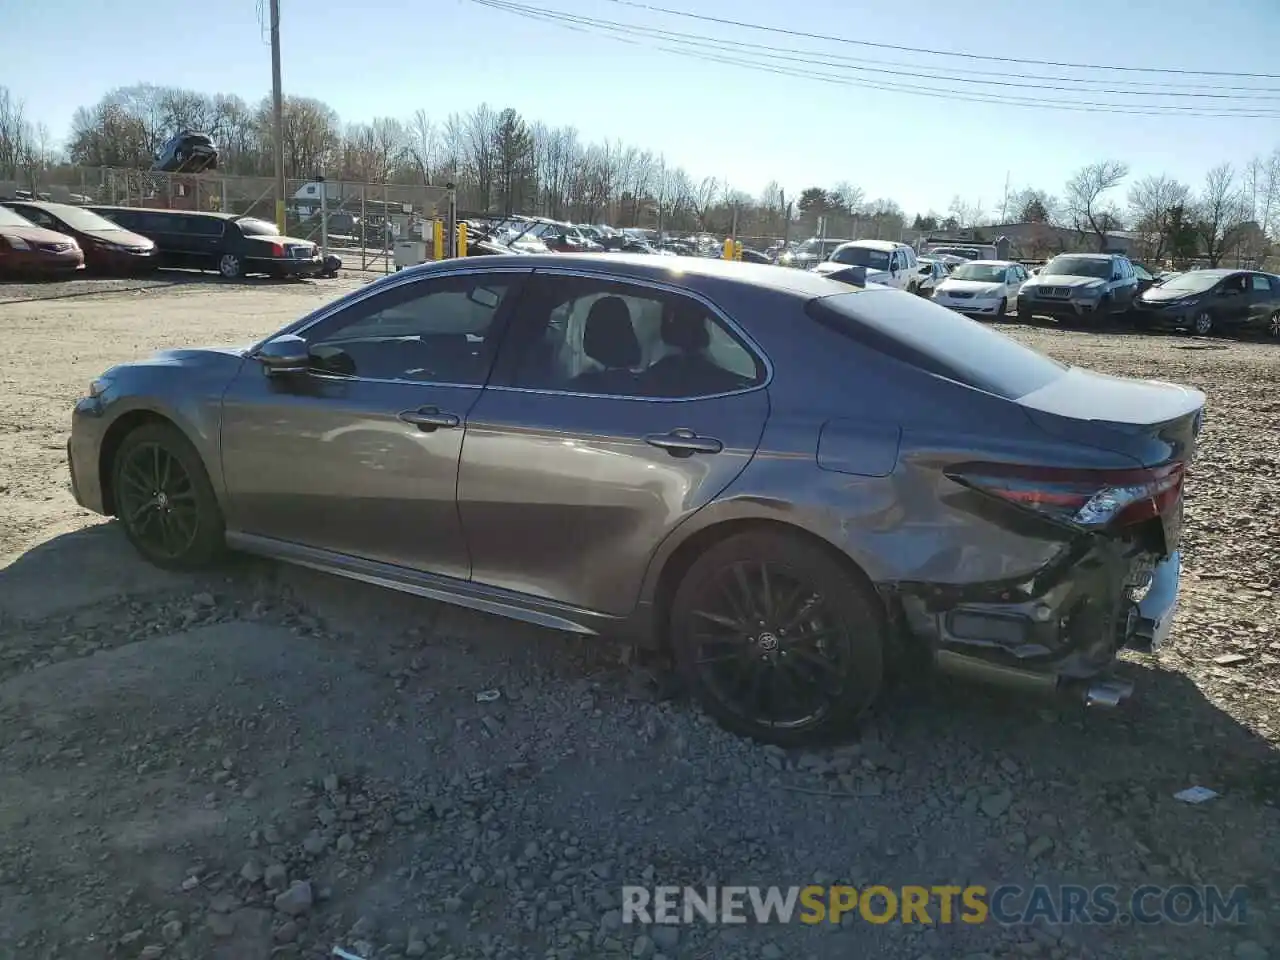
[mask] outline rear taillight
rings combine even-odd
[[[953,481],[1057,520],[1092,529],[1136,524],[1159,516],[1181,496],[1185,469],[1183,461],[1158,467],[1128,470],[1070,469],[987,463],[967,464],[946,472]]]
[[[272,256],[278,258],[283,258],[285,255],[285,248],[283,244],[272,242]]]

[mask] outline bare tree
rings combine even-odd
[[[496,173],[496,163],[495,144],[497,140],[498,114],[487,104],[482,103],[466,117],[463,129],[466,168],[475,186],[475,202],[485,211],[490,210]]]
[[[439,149],[440,131],[424,110],[420,109],[415,112],[408,126],[409,151],[416,165],[423,184],[431,185],[435,161]]]
[[[28,142],[32,133],[30,124],[26,118],[23,103],[12,95],[7,87],[0,86],[0,176],[15,176],[28,149]]]
[[[981,198],[969,203],[957,195],[952,199],[948,212],[960,229],[970,229],[978,226],[984,216],[984,209]]]
[[[1129,173],[1129,165],[1117,160],[1104,160],[1080,168],[1066,184],[1064,200],[1067,214],[1073,227],[1081,234],[1093,233],[1098,251],[1106,250],[1108,232],[1115,229],[1119,219],[1119,211],[1107,195],[1122,183]]]
[[[702,180],[690,194],[689,199],[692,211],[697,220],[699,229],[704,231],[708,229],[708,218],[720,189],[719,182],[714,177],[707,177]]]
[[[1134,229],[1139,235],[1139,245],[1142,255],[1157,262],[1163,259],[1169,249],[1174,215],[1174,211],[1183,208],[1188,202],[1190,191],[1187,186],[1162,174],[1147,176],[1135,183],[1129,191],[1128,200]]]
[[[1213,168],[1206,176],[1203,189],[1196,201],[1196,230],[1199,235],[1204,252],[1212,267],[1217,267],[1226,250],[1233,245],[1247,220],[1245,199],[1231,164],[1223,163]]]

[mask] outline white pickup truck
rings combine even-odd
[[[865,282],[880,284],[915,293],[920,282],[918,263],[914,250],[906,243],[878,240],[856,240],[842,244],[834,250],[826,260],[813,268],[814,272],[828,275],[841,273],[851,267],[865,268]]]

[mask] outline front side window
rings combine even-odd
[[[1266,277],[1260,274],[1253,274],[1251,278],[1252,289],[1257,292],[1271,293],[1271,285]]]
[[[369,379],[414,381],[466,385],[484,385],[496,351],[496,318],[518,280],[515,275],[467,275],[422,280],[350,305],[306,334],[317,373]]]
[[[688,398],[724,394],[762,383],[765,369],[748,347],[699,302],[681,295],[602,278],[540,276],[534,279],[535,291],[523,301],[518,316],[519,331],[513,332],[515,359],[509,383],[515,387],[623,397],[654,398]]]

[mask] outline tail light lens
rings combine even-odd
[[[1129,470],[1103,470],[1067,469],[1008,464],[967,464],[946,473],[953,481],[1056,520],[1089,529],[1134,525],[1158,517],[1181,497],[1185,470],[1185,462],[1176,462],[1158,467]]]
[[[283,258],[285,255],[285,249],[283,243],[273,242],[272,245],[272,256],[278,258]]]

